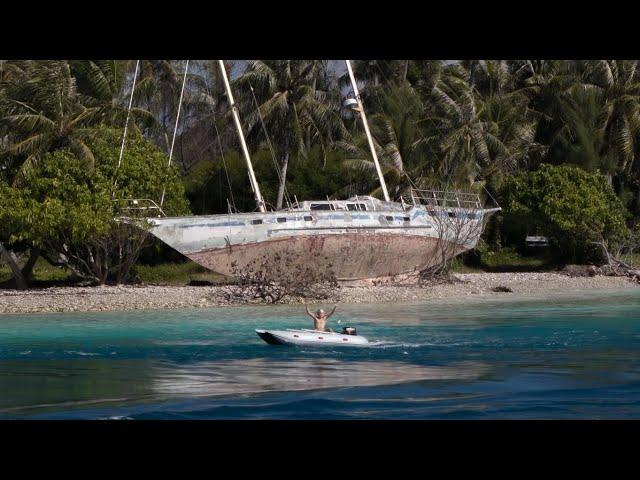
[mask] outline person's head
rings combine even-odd
[[[322,318],[326,316],[326,315],[323,309],[318,309],[315,314],[317,318]]]

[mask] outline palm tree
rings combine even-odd
[[[516,173],[521,170],[532,168],[543,156],[548,149],[534,140],[539,116],[528,107],[528,99],[518,91],[499,95],[492,95],[481,100],[482,104],[479,116],[484,125],[484,135],[488,150],[490,161],[480,164],[481,170],[479,177],[484,180],[497,174]]]
[[[602,93],[596,89],[585,89],[581,84],[576,84],[565,94],[558,98],[558,111],[562,126],[555,134],[550,145],[549,160],[556,163],[574,163],[588,170],[599,170],[606,175],[611,176],[615,171],[616,167],[615,160],[607,150],[606,133],[603,110],[606,110]]]
[[[297,160],[305,157],[307,153],[307,145],[315,141],[325,152],[328,138],[337,139],[346,132],[337,111],[336,105],[332,105],[329,94],[321,89],[322,85],[321,79],[326,67],[326,61],[283,60],[253,60],[249,62],[247,70],[233,82],[240,92],[239,101],[243,110],[247,112],[244,116],[250,134],[256,135],[261,127],[261,116],[269,132],[275,133],[277,154],[280,158],[279,163],[279,184],[275,208],[282,208],[287,170],[291,158]],[[258,105],[258,110],[252,104],[254,94]],[[307,136],[309,141],[305,142]]]
[[[230,145],[236,134],[230,122],[222,120],[229,107],[225,101],[226,93],[217,61],[207,60],[191,60],[189,66],[174,153],[176,164],[180,164],[185,175],[201,160],[218,157],[220,143],[224,146]],[[160,127],[153,134],[157,142],[169,152],[170,146],[170,139],[175,123],[182,77],[184,70],[178,71],[177,64],[173,63],[169,66],[175,71],[170,75],[161,74],[158,78],[154,77],[150,66],[146,67],[143,85],[146,95],[140,97],[140,101],[153,107]],[[234,61],[225,60],[227,71],[234,71]]]
[[[568,92],[570,88],[580,82],[575,69],[575,62],[571,61],[551,60],[524,60],[509,62],[510,68],[514,83],[514,87],[529,98],[529,108],[538,114],[538,123],[536,128],[535,141],[548,146],[558,131],[562,127],[560,98]]]
[[[77,95],[81,97],[83,101],[89,104],[111,105],[115,105],[122,100],[122,95],[127,79],[127,75],[131,62],[123,60],[72,60],[68,62],[71,74],[75,80],[77,91]]]
[[[638,70],[638,61],[604,60],[578,62],[585,88],[596,88],[601,92],[604,105],[603,118],[603,125],[608,154],[615,159],[617,166],[617,171],[621,173],[629,173],[636,158],[636,154],[640,140],[640,76]]]
[[[155,119],[153,127],[148,129],[146,133],[156,144],[168,152],[170,148],[171,138],[176,117],[182,81],[182,72],[179,68],[184,69],[184,63],[168,60],[142,60],[140,64],[139,78],[136,84],[134,95],[135,105],[149,111]]]
[[[640,140],[640,79],[637,68],[637,61],[598,60],[594,61],[528,61],[513,62],[514,72],[524,92],[531,100],[530,107],[541,114],[536,135],[537,141],[550,145],[551,160],[565,161],[567,155],[587,169],[601,168],[610,181],[615,174],[628,174],[633,167]],[[583,153],[583,157],[575,157],[577,144]],[[573,145],[567,152],[562,149]],[[594,137],[587,138],[588,133]]]
[[[502,61],[478,61],[468,65],[457,64],[447,66],[441,77],[432,90],[430,111],[426,122],[430,141],[435,143],[441,154],[439,174],[457,184],[472,184],[479,180],[483,181],[497,173],[516,171],[527,163],[535,153],[539,158],[545,150],[535,139],[535,132],[539,115],[529,108],[529,100],[523,91],[515,87],[516,83],[510,72],[509,64]]]
[[[407,81],[420,94],[423,99],[428,98],[433,88],[437,83],[442,73],[444,62],[440,60],[412,60],[408,62]]]
[[[393,83],[399,84],[406,82],[409,72],[410,60],[357,60],[352,63],[354,63],[354,74],[358,80],[363,82],[373,89]],[[342,85],[349,85],[349,79],[346,74],[340,80]]]
[[[87,75],[79,77],[83,80],[81,91],[69,61],[32,61],[28,60],[13,62],[14,72],[10,79],[3,81],[0,98],[0,122],[11,134],[1,153],[6,161],[7,169],[13,172],[14,181],[20,182],[48,151],[68,148],[92,170],[94,163],[94,156],[86,141],[95,133],[97,127],[104,124],[122,125],[127,110],[110,96],[117,92],[119,79],[114,81],[98,67],[94,70],[89,63],[81,67],[76,61],[73,69]],[[147,112],[138,108],[131,110],[135,118],[148,118]]]
[[[482,166],[481,177],[486,178],[497,173],[514,173],[523,168],[532,166],[532,159],[539,160],[546,153],[546,148],[535,141],[535,135],[540,115],[529,107],[530,101],[523,88],[517,87],[517,77],[513,74],[510,62],[495,60],[478,61],[472,75],[475,95],[480,106],[479,117],[484,123],[484,131],[491,162]]]
[[[412,186],[411,176],[424,174],[431,164],[420,123],[424,114],[424,107],[417,92],[409,85],[390,85],[378,99],[380,112],[368,115],[373,142],[391,198],[396,198]],[[378,181],[376,169],[372,159],[366,136],[361,129],[348,138],[335,143],[336,147],[347,155],[344,164],[346,168],[365,173],[370,194],[378,196],[382,193]],[[353,185],[348,185],[340,194],[352,190]]]
[[[439,162],[439,175],[448,181],[453,178],[454,182],[465,183],[472,183],[478,173],[479,165],[488,163],[490,159],[489,152],[484,133],[485,127],[479,116],[478,103],[470,83],[470,72],[461,65],[448,65],[432,91],[430,98],[429,115],[425,121],[427,130],[432,133],[429,137],[431,142],[435,144],[441,155]]]

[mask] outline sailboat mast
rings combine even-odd
[[[371,152],[377,172],[385,200],[389,203],[390,199],[375,149],[364,109],[356,82],[351,65],[350,60],[345,60],[355,97],[358,104],[358,109],[361,116]]]
[[[226,91],[232,111],[232,113],[240,141],[241,146],[246,162],[252,189],[260,212],[265,213],[266,211],[264,200],[261,194],[259,186],[256,179],[246,142],[241,125],[237,106],[236,106],[227,75],[223,60],[219,60],[219,64],[224,82]]]

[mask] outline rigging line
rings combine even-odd
[[[418,189],[418,187],[414,181],[412,179],[409,174],[405,169],[404,172],[404,173],[406,177],[409,182],[411,188]]]
[[[270,151],[273,162],[278,176],[279,182],[284,185],[284,195],[286,200],[289,205],[291,205],[291,202],[287,187],[286,186],[286,179],[283,179],[283,175],[279,166],[277,160],[274,149],[270,140],[263,117],[260,110],[259,105],[255,96],[254,90],[250,82],[248,81],[254,104],[258,114],[268,147]]]
[[[122,163],[123,156],[126,140],[127,131],[130,117],[135,88],[136,83],[139,71],[139,66],[140,60],[137,60],[132,85],[131,91],[124,128],[123,137],[118,161],[116,169],[114,173],[114,180],[112,192],[112,197],[116,196],[115,195],[115,191],[117,184],[117,173]]]
[[[374,61],[373,66],[380,74],[382,79],[386,77],[385,73],[377,61]],[[418,189],[418,187],[409,175],[409,174],[405,169],[404,173],[410,184],[414,189]],[[379,88],[381,85],[384,89],[384,83],[383,85],[384,80],[382,80],[378,86]],[[376,87],[377,86],[375,84],[374,87]]]
[[[278,164],[274,149],[270,140],[266,127],[265,123],[255,96],[254,89],[249,81],[249,85],[252,95],[253,101],[257,111],[265,136],[277,174],[280,183],[282,183],[284,187],[284,196],[288,204],[291,205],[290,199],[286,185],[286,181],[284,181],[282,172]]]
[[[483,182],[482,186],[485,191],[489,196],[494,203],[496,207],[499,207],[499,204],[491,194],[487,188],[486,187],[486,182]]]
[[[160,201],[160,207],[162,208],[166,192],[167,182],[168,182],[169,170],[172,162],[172,158],[177,131],[179,123],[180,116],[182,103],[189,65],[189,60],[186,60],[185,70],[184,72],[178,106],[176,118],[171,145],[170,149],[168,162],[164,180],[162,193]]]
[[[213,122],[216,133],[224,169],[231,197],[233,209],[237,213],[237,208],[235,202],[233,191],[229,176],[226,162],[223,151],[223,148],[220,135],[217,126],[217,120],[214,106],[210,102],[209,105],[213,118]],[[208,84],[206,76],[203,78],[208,97],[212,99],[212,94]]]
[[[411,178],[406,170],[404,170],[405,175],[408,180],[411,187],[415,189],[418,189],[418,187],[415,183]],[[385,77],[385,73],[380,66],[377,61],[374,61],[373,66],[378,70],[384,80]],[[381,83],[378,87],[382,86],[384,87],[385,86]]]
[[[216,123],[215,114],[214,115],[214,127],[216,132],[220,153],[223,164],[228,185],[231,197],[231,203],[235,212],[237,212],[237,208],[235,202],[233,191],[229,176],[225,158],[223,152],[223,148],[220,136]]]

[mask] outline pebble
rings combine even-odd
[[[377,303],[449,299],[459,297],[497,297],[504,298],[504,294],[490,291],[497,286],[508,286],[517,296],[554,295],[594,290],[638,289],[638,284],[625,277],[604,276],[582,277],[572,277],[556,273],[537,273],[484,273],[454,274],[457,282],[436,284],[428,286],[407,285],[355,286],[340,288],[328,299],[316,303]],[[58,287],[25,291],[9,290],[0,290],[0,313],[71,312],[140,310],[159,309],[203,308],[234,304],[224,299],[221,286],[149,286]],[[301,304],[304,299],[287,299],[282,303]]]

